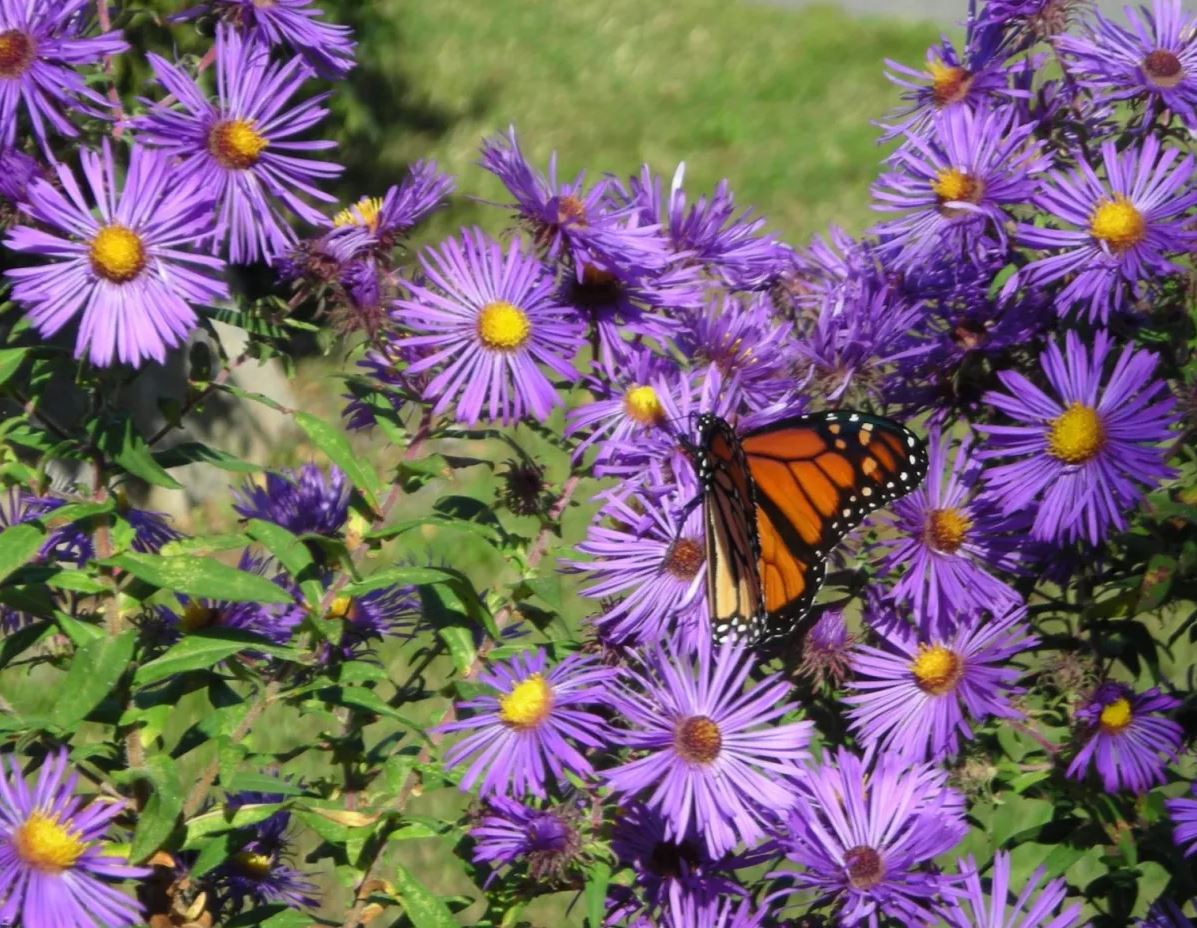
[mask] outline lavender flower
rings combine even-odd
[[[1187,250],[1197,239],[1197,234],[1186,227],[1185,212],[1197,202],[1197,188],[1191,183],[1197,161],[1174,148],[1162,149],[1159,141],[1153,135],[1120,153],[1110,140],[1101,145],[1106,181],[1083,159],[1074,170],[1047,175],[1035,204],[1057,220],[1075,228],[1058,229],[1029,224],[1019,225],[1019,242],[1034,247],[1058,252],[1031,262],[1005,286],[1008,293],[1020,283],[1034,290],[1067,278],[1055,301],[1062,315],[1077,304],[1085,315],[1103,322],[1124,306],[1128,294],[1138,297],[1143,294],[1142,283],[1181,271],[1166,255]]]
[[[1017,572],[1023,553],[1022,534],[1030,521],[1019,514],[1004,515],[994,498],[978,488],[984,472],[974,456],[971,435],[960,441],[949,466],[949,441],[937,429],[929,435],[929,479],[908,496],[891,504],[892,515],[878,517],[893,531],[877,546],[885,552],[880,562],[881,572],[899,576],[890,594],[896,602],[908,603],[923,629],[940,628],[955,615],[973,613],[985,609],[1001,613],[1021,602],[1019,594],[990,571]]]
[[[479,820],[469,831],[475,842],[473,856],[474,862],[489,865],[494,871],[488,879],[488,884],[496,878],[499,870],[525,862],[530,877],[538,882],[559,878],[569,863],[577,857],[581,843],[574,811],[567,807],[533,808],[502,796],[492,796]]]
[[[333,536],[338,534],[347,521],[352,487],[341,470],[335,465],[329,466],[327,474],[315,463],[307,463],[298,469],[267,472],[264,487],[247,481],[239,491],[235,491],[233,508],[243,519],[255,518],[274,523],[296,534],[312,533]]]
[[[344,260],[374,252],[385,256],[420,221],[442,204],[454,187],[454,179],[450,176],[439,172],[435,162],[418,161],[411,165],[402,182],[389,188],[383,198],[367,197],[338,213],[333,220],[334,230],[328,247]]]
[[[1064,879],[1051,880],[1041,886],[1045,874],[1042,868],[1038,869],[1019,887],[1017,896],[1011,904],[1010,896],[1015,887],[1011,885],[1011,858],[1008,852],[998,851],[994,858],[989,892],[983,887],[979,871],[971,854],[959,863],[960,883],[947,882],[942,890],[952,901],[943,914],[946,928],[975,928],[982,925],[986,928],[1078,928],[1082,925],[1081,906],[1075,903],[1060,910],[1067,897],[1068,885]]]
[[[578,376],[570,361],[581,344],[581,326],[567,318],[565,310],[552,300],[553,281],[543,264],[513,242],[506,252],[476,228],[423,253],[419,259],[429,283],[410,283],[410,296],[395,303],[397,319],[411,334],[397,344],[429,349],[428,355],[407,366],[410,375],[436,371],[425,390],[425,398],[435,403],[434,412],[442,412],[455,403],[458,420],[473,424],[486,412],[488,418],[509,422],[531,415],[542,422],[562,400],[540,365],[567,382]]]
[[[952,849],[965,835],[962,797],[946,787],[946,775],[930,765],[914,765],[882,755],[871,766],[846,751],[840,751],[807,775],[798,791],[781,844],[788,858],[803,869],[781,873],[800,889],[816,891],[834,899],[840,923],[878,928],[887,917],[901,924],[924,924],[934,920],[929,906],[945,880],[928,866],[934,857]]]
[[[326,618],[342,620],[344,625],[340,641],[334,652],[341,657],[351,659],[368,643],[390,637],[411,637],[416,627],[420,606],[418,595],[413,588],[400,586],[386,586],[355,596],[343,594],[336,596],[330,604]]]
[[[1008,393],[988,392],[984,400],[1020,423],[1016,425],[986,425],[991,447],[980,455],[984,458],[1015,457],[1011,462],[990,467],[986,474],[989,486],[1006,512],[1025,510],[1038,500],[1031,534],[1044,542],[1083,538],[1096,545],[1112,529],[1126,526],[1125,513],[1141,498],[1143,486],[1150,487],[1170,474],[1157,443],[1168,437],[1174,402],[1160,381],[1153,379],[1156,357],[1127,344],[1107,378],[1102,374],[1112,346],[1107,332],[1097,331],[1089,353],[1074,330],[1067,332],[1064,352],[1052,342],[1040,360],[1048,381],[1059,398],[1049,396],[1016,371],[1002,371],[998,376]]]
[[[310,0],[209,0],[214,9],[250,37],[270,46],[288,46],[302,57],[318,75],[332,79],[343,78],[354,65],[355,43],[351,40],[352,32],[348,27],[322,21],[323,12]]]
[[[279,570],[273,559],[261,557],[247,551],[242,554],[237,565],[239,569],[268,578],[278,586],[295,596],[296,602],[281,603],[230,602],[210,599],[196,599],[185,601],[178,610],[164,610],[162,617],[167,626],[182,634],[208,628],[226,628],[246,632],[276,645],[286,645],[306,616],[306,608],[300,604],[296,583],[287,573]]]
[[[1193,928],[1193,922],[1183,914],[1181,907],[1171,900],[1163,899],[1153,904],[1145,918],[1136,921],[1134,928]]]
[[[1124,8],[1130,29],[1124,29],[1098,12],[1082,36],[1060,35],[1056,44],[1085,88],[1101,102],[1145,101],[1143,121],[1145,129],[1162,109],[1177,114],[1189,129],[1197,129],[1197,17],[1186,15],[1180,0],[1152,0],[1151,7]]]
[[[74,353],[104,367],[118,361],[138,366],[147,358],[163,363],[168,350],[180,344],[198,323],[193,304],[211,305],[229,295],[221,276],[223,261],[190,251],[210,233],[212,200],[195,177],[180,178],[169,157],[135,146],[123,184],[119,182],[110,144],[105,139],[101,153],[84,150],[80,158],[89,195],[85,195],[71,169],[59,164],[55,169],[61,190],[44,180],[33,181],[27,193],[31,215],[42,227],[20,225],[10,230],[4,244],[14,251],[55,260],[42,265],[8,269],[15,299],[24,305],[34,326],[43,337],[50,337],[79,316]]]
[[[179,160],[176,178],[196,180],[218,200],[215,240],[234,264],[250,263],[282,255],[295,239],[284,210],[318,226],[327,220],[299,194],[328,203],[335,199],[314,185],[341,174],[341,166],[304,157],[300,153],[327,150],[335,145],[333,141],[295,141],[328,113],[321,104],[328,94],[320,94],[287,109],[288,102],[311,75],[298,57],[280,65],[271,62],[267,47],[222,25],[217,32],[217,99],[210,102],[192,77],[157,55],[148,56],[156,76],[179,106],[160,102],[132,122],[142,141],[160,148]]]
[[[1018,718],[1022,715],[1012,707],[1010,697],[1023,691],[1015,686],[1020,671],[1008,663],[1013,656],[1035,645],[1038,639],[1028,633],[1024,610],[1013,610],[997,618],[980,615],[961,621],[951,634],[918,635],[895,628],[889,631],[881,647],[860,646],[853,657],[854,677],[844,702],[853,707],[848,716],[863,744],[898,758],[914,761],[938,760],[956,755],[962,739],[973,738],[972,725],[993,718]]]
[[[44,177],[43,168],[38,161],[15,148],[0,147],[0,199],[13,206],[27,202],[29,185],[34,181]]]
[[[797,707],[785,701],[791,687],[777,675],[764,677],[746,694],[743,686],[754,663],[739,643],[727,643],[718,647],[705,643],[693,662],[664,647],[654,650],[641,668],[629,670],[613,702],[630,727],[614,731],[611,739],[632,749],[638,757],[604,774],[615,791],[631,795],[648,794],[647,805],[665,818],[667,836],[679,841],[696,836],[715,856],[731,850],[739,841],[751,845],[763,837],[769,825],[795,803],[794,783],[799,779],[813,725],[809,722],[775,723]]]
[[[119,31],[85,37],[81,31],[88,16],[89,0],[0,0],[0,146],[11,146],[17,138],[20,110],[24,109],[43,148],[49,153],[49,136],[51,132],[74,138],[80,133],[63,113],[64,108],[77,109],[94,116],[101,115],[97,108],[106,106],[105,100],[89,87],[77,68],[97,63],[106,56],[120,54],[129,48]]]
[[[1006,251],[1008,209],[1029,202],[1036,190],[1035,177],[1051,164],[1033,137],[1034,124],[1019,124],[1014,107],[999,109],[955,107],[936,114],[931,123],[929,138],[917,132],[908,135],[904,145],[889,159],[893,170],[881,176],[873,187],[874,209],[903,213],[899,218],[882,222],[874,229],[899,268],[925,264],[929,258],[945,256],[979,263],[990,250]]]
[[[213,869],[209,877],[216,891],[216,908],[221,911],[238,912],[247,905],[281,904],[291,909],[310,908],[318,904],[317,885],[290,864],[291,843],[287,836],[291,815],[287,809],[281,809],[251,828],[245,841],[229,860]],[[248,804],[275,804],[284,798],[281,794],[241,793],[229,799],[228,808],[234,810]]]
[[[1170,711],[1180,705],[1179,700],[1164,695],[1156,688],[1138,694],[1123,684],[1106,682],[1099,686],[1075,713],[1083,743],[1067,769],[1067,776],[1082,780],[1094,764],[1108,793],[1124,789],[1139,794],[1164,781],[1164,767],[1167,759],[1175,759],[1182,737],[1182,726],[1157,714]]]
[[[150,870],[128,865],[123,856],[103,839],[110,824],[123,810],[123,803],[97,798],[86,804],[75,793],[79,778],[75,772],[67,776],[68,758],[65,748],[46,758],[41,764],[36,785],[31,791],[14,756],[0,768],[0,923],[20,924],[29,928],[94,928],[98,921],[108,928],[142,925],[142,907],[111,885],[113,881],[143,878]]]
[[[1184,850],[1184,856],[1188,857],[1197,851],[1197,784],[1191,784],[1190,791],[1193,795],[1174,798],[1165,801],[1165,806],[1172,820],[1173,826],[1173,840],[1175,845]]]
[[[843,684],[851,670],[856,639],[848,630],[842,611],[835,609],[827,609],[809,630],[803,640],[800,672],[812,678],[818,686]]]
[[[700,509],[688,505],[698,492],[697,483],[686,479],[675,492],[627,491],[610,495],[577,550],[590,559],[570,563],[572,568],[586,572],[591,582],[581,590],[583,596],[604,602],[604,609],[594,620],[600,635],[606,641],[627,645],[657,641],[671,629],[689,647],[710,635],[705,593],[705,543]]]
[[[532,168],[521,150],[513,127],[506,135],[493,137],[483,142],[480,165],[500,179],[515,200],[513,207],[518,218],[531,232],[536,243],[550,260],[566,260],[580,281],[588,267],[616,275],[633,271],[640,273],[663,269],[670,259],[657,225],[641,224],[639,211],[633,205],[617,206],[611,196],[612,181],[604,179],[587,190],[581,173],[570,183],[558,182],[555,154],[551,156],[547,178]]]
[[[471,717],[443,725],[440,731],[470,733],[446,751],[443,761],[448,768],[468,764],[460,783],[464,791],[480,780],[481,795],[545,795],[549,777],[562,782],[567,773],[588,777],[593,771],[590,763],[575,747],[600,748],[605,742],[605,726],[601,718],[588,708],[602,703],[614,671],[596,665],[593,660],[572,655],[549,670],[544,650],[518,655],[507,662],[493,664],[478,679],[493,690],[493,695],[484,695],[459,703],[459,709],[475,710]]]

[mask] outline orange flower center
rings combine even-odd
[[[1161,49],[1156,49],[1149,53],[1144,60],[1142,67],[1145,76],[1151,85],[1164,89],[1170,89],[1176,87],[1184,80],[1185,76],[1182,64],[1178,56],[1172,52]]]
[[[928,515],[925,530],[927,539],[933,548],[943,553],[954,554],[965,541],[972,524],[971,518],[959,508],[941,508],[932,510]]]
[[[940,107],[959,102],[967,96],[973,80],[973,75],[967,70],[959,66],[948,65],[937,59],[930,62],[928,68],[932,77],[932,99],[936,106]]]
[[[0,34],[0,78],[15,78],[26,72],[35,59],[36,47],[31,36],[17,29],[10,29]]]
[[[210,152],[222,166],[234,170],[246,170],[257,164],[263,151],[269,146],[269,140],[259,133],[252,121],[243,119],[231,119],[217,122],[209,132],[208,147]]]
[[[920,645],[918,654],[911,666],[917,685],[923,690],[931,695],[940,696],[953,690],[963,675],[964,666],[963,661],[959,655],[941,645],[932,646]]]
[[[143,242],[136,232],[120,224],[111,224],[100,229],[90,243],[89,256],[93,268],[98,275],[115,283],[125,283],[137,277],[146,265],[146,254]]]
[[[1124,251],[1142,242],[1146,236],[1146,222],[1144,217],[1134,205],[1125,196],[1117,195],[1111,200],[1104,200],[1098,204],[1090,219],[1090,231],[1093,237],[1107,244],[1112,251],[1119,252]]]
[[[671,546],[664,559],[664,569],[674,576],[684,580],[689,580],[697,574],[705,559],[704,549],[697,541],[686,538],[680,538]]]
[[[700,715],[686,718],[679,723],[675,729],[674,742],[675,749],[681,758],[695,764],[710,764],[719,756],[722,745],[721,731],[716,723],[708,717]]]

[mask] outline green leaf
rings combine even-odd
[[[1055,810],[1054,802],[1044,799],[1031,798],[1023,796],[1006,804],[1002,813],[996,816],[992,831],[992,837],[996,846],[1001,846],[1013,838],[1031,834],[1052,820]]]
[[[298,910],[275,904],[257,907],[251,911],[235,917],[226,923],[227,928],[314,928],[315,923],[312,917]]]
[[[261,470],[259,466],[230,454],[202,443],[193,441],[181,443],[153,454],[154,460],[162,467],[168,469],[195,463],[205,463],[235,473],[255,473]]]
[[[1138,607],[1139,611],[1150,611],[1160,606],[1166,599],[1177,572],[1177,559],[1169,555],[1158,553],[1151,557],[1142,578],[1139,594]]]
[[[159,556],[129,552],[99,562],[105,566],[119,567],[141,580],[165,590],[195,597],[224,601],[275,603],[293,602],[292,596],[268,578],[232,567],[210,559],[182,556]]]
[[[297,796],[304,795],[303,788],[290,781],[251,771],[239,771],[226,783],[226,788],[231,792],[255,792],[276,794],[286,796]]]
[[[454,583],[457,579],[456,575],[448,571],[429,567],[399,566],[380,571],[360,581],[348,584],[344,589],[346,595],[359,596],[381,588],[393,586],[419,586]]]
[[[134,861],[141,861],[148,857],[164,843],[176,826],[184,801],[183,789],[177,766],[170,758],[158,754],[148,759],[144,769],[132,771],[151,784],[152,792],[145,806],[137,816],[137,824],[132,843],[130,857]]]
[[[194,817],[186,823],[186,837],[182,849],[192,849],[198,846],[203,839],[215,834],[249,827],[263,821],[283,808],[283,803],[245,804],[234,810],[219,807]]]
[[[6,578],[36,555],[46,535],[46,529],[38,522],[23,522],[11,525],[0,532],[0,581]]]
[[[443,901],[424,887],[402,864],[396,864],[397,871],[394,883],[395,894],[411,922],[414,928],[459,928],[459,924]]]
[[[270,551],[290,574],[299,581],[307,603],[313,607],[320,602],[324,594],[324,587],[315,576],[300,579],[305,572],[311,572],[314,562],[310,549],[297,536],[277,524],[257,519],[251,519],[246,527],[250,536]]]
[[[317,447],[346,474],[373,510],[378,511],[378,494],[381,488],[377,475],[351,447],[341,431],[309,413],[297,412],[294,419]]]
[[[77,650],[66,675],[58,690],[59,695],[50,712],[50,720],[61,728],[69,729],[81,722],[115,687],[132,658],[137,632],[131,628],[117,636],[96,638]]]
[[[240,652],[248,650],[267,653],[278,657],[291,658],[298,654],[294,649],[273,645],[252,634],[232,629],[199,631],[189,634],[159,657],[143,665],[137,670],[134,680],[135,687],[144,687],[178,673],[211,668],[220,661]]]
[[[28,353],[29,348],[13,348],[0,350],[0,385],[6,383],[17,371]]]
[[[153,485],[170,489],[182,489],[182,485],[172,477],[155,459],[148,444],[137,431],[135,425],[128,416],[123,415],[107,423],[94,437],[99,449],[129,473]]]
[[[587,875],[585,889],[586,922],[589,928],[602,928],[606,923],[606,902],[607,890],[611,874],[610,865],[603,861],[596,861],[591,867]]]

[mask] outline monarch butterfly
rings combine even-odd
[[[704,497],[707,562],[707,589],[713,635],[717,641],[732,635],[758,644],[793,633],[809,611],[824,573],[824,560],[832,548],[871,511],[914,490],[926,475],[928,460],[924,442],[900,424],[888,419],[851,411],[832,411],[787,418],[738,436],[726,421],[708,413],[698,419],[699,440],[693,451]]]

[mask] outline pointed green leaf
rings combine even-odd
[[[158,755],[148,759],[144,769],[133,771],[151,784],[152,792],[145,806],[138,815],[130,855],[131,860],[140,861],[148,857],[164,843],[174,829],[183,806],[184,796],[181,780],[176,764],[168,757]]]
[[[131,628],[115,637],[106,636],[94,639],[76,651],[65,678],[58,690],[58,697],[50,712],[50,720],[60,728],[71,729],[83,720],[112,690],[120,679],[132,658],[137,632]]]
[[[277,603],[293,602],[291,594],[265,577],[235,568],[207,558],[180,556],[159,556],[130,552],[126,552],[101,562],[105,566],[118,567],[138,578],[162,589],[191,596],[223,601]]]
[[[0,532],[0,580],[5,579],[20,567],[27,563],[36,555],[46,535],[46,529],[37,522],[24,522],[11,525]]]
[[[443,901],[424,887],[402,864],[396,864],[397,870],[394,885],[395,894],[411,922],[414,928],[459,928],[459,924]]]
[[[284,658],[293,658],[299,653],[292,649],[270,644],[255,636],[239,630],[223,629],[199,631],[189,634],[159,657],[143,665],[137,670],[134,680],[134,686],[143,687],[179,673],[210,668],[222,660],[243,651],[261,652]]]
[[[378,510],[378,494],[381,488],[377,475],[351,447],[347,439],[341,431],[309,413],[297,412],[294,419],[317,447],[344,472],[374,510]]]

